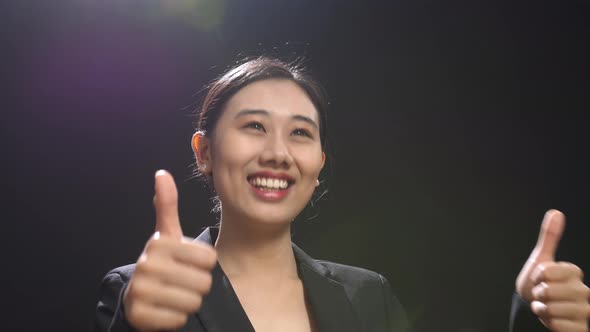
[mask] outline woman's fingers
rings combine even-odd
[[[541,283],[539,282],[556,281],[564,281],[570,279],[583,279],[583,271],[576,265],[572,263],[566,262],[545,262],[537,265],[535,269],[531,275],[531,280],[534,285]]]
[[[185,325],[189,315],[199,310],[204,296],[208,293],[212,283],[211,271],[217,263],[217,257],[214,248],[207,244],[188,241],[184,239],[178,215],[178,193],[172,176],[167,171],[157,171],[155,178],[155,190],[154,203],[156,210],[156,232],[147,242],[137,262],[135,270],[128,284],[123,297],[125,316],[131,325],[137,329],[149,331],[177,329]]]
[[[541,319],[542,323],[549,329],[553,332],[588,332],[588,325],[587,321],[574,321],[566,319],[561,319],[557,318],[555,319]]]
[[[535,314],[544,319],[556,319],[581,320],[586,321],[590,315],[590,306],[588,303],[570,302],[561,302],[553,301],[544,303],[539,301],[533,301],[531,304],[531,309]]]
[[[197,267],[210,270],[214,267],[217,261],[217,257],[215,249],[211,246],[207,244],[199,242],[192,242],[180,241],[174,238],[162,235],[152,237],[146,245],[144,253],[148,255],[168,257],[181,262],[193,265]]]
[[[579,267],[571,263],[565,262],[544,262],[537,266],[531,276],[531,280],[534,286],[531,291],[532,296],[531,309],[540,319],[542,323],[552,331],[555,332],[577,331],[588,332],[588,321],[590,317],[590,289],[583,282],[583,272]]]
[[[551,209],[546,212],[541,225],[537,243],[516,279],[516,292],[526,300],[530,302],[532,297],[531,292],[532,288],[537,284],[542,281],[543,274],[541,271],[537,281],[532,275],[537,271],[539,265],[547,266],[555,263],[555,253],[564,230],[565,226],[565,216],[558,210]]]
[[[542,282],[532,289],[533,299],[541,302],[558,301],[587,301],[590,297],[590,289],[580,280],[575,280],[575,279],[568,282]]]
[[[142,296],[146,299],[143,303],[149,303],[155,306],[165,308],[183,313],[192,312],[196,311],[200,306],[202,301],[202,297],[199,293],[182,288],[170,285],[163,285],[157,281],[146,278],[135,280],[133,292],[138,296]]]
[[[203,297],[209,292],[212,284],[211,270],[216,265],[216,254],[213,248],[205,244],[189,242],[160,234],[151,238],[146,245],[144,250],[137,262],[135,271],[128,285],[124,295],[125,315],[132,326],[141,330],[167,330],[179,328],[185,324],[188,316],[200,309]]]
[[[178,213],[178,192],[173,178],[171,174],[164,170],[160,170],[155,173],[155,187],[154,204],[156,215],[156,221],[155,232],[167,235],[177,239],[181,239],[183,235]]]
[[[135,302],[126,309],[126,318],[132,326],[141,331],[151,331],[162,330],[177,329],[185,325],[188,319],[187,314],[167,308],[156,306],[152,304],[144,302]]]
[[[209,270],[195,267],[191,265],[181,264],[175,261],[159,257],[152,257],[152,259],[139,262],[136,267],[136,274],[148,276],[149,279],[154,280],[161,284],[174,286],[198,293],[202,295],[208,293],[212,283],[212,278]]]

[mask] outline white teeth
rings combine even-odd
[[[287,180],[272,178],[261,178],[257,177],[250,180],[250,182],[255,186],[259,187],[263,187],[267,189],[286,189],[289,185],[288,181]]]

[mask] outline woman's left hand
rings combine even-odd
[[[583,272],[579,267],[571,263],[555,261],[555,253],[565,225],[565,216],[558,210],[548,210],[543,221],[538,241],[529,258],[517,278],[516,283],[516,289],[518,294],[531,304],[531,309],[539,318],[542,323],[553,332],[589,332],[588,321],[590,317],[590,289],[583,282]]]

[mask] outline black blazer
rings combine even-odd
[[[409,323],[403,308],[391,291],[388,281],[381,274],[359,268],[324,261],[314,260],[294,244],[293,249],[297,264],[299,275],[303,283],[306,296],[310,302],[315,320],[320,332],[336,331],[341,332],[406,332],[410,330]],[[218,263],[212,272],[213,282],[209,294],[204,297],[200,310],[195,314],[190,316],[186,325],[178,331],[193,332],[255,332],[232,287],[229,280]],[[135,268],[135,263],[111,270],[104,278],[99,291],[99,301],[96,309],[95,324],[95,331],[136,331],[126,321],[122,304],[123,292]],[[511,330],[518,331],[545,331],[543,328],[531,330],[529,326],[521,328],[512,323],[521,321],[534,323],[536,319],[522,309],[524,302],[514,302],[511,320]],[[213,245],[217,237],[218,228],[208,228],[195,239]],[[528,319],[519,319],[523,316]]]
[[[293,249],[299,272],[317,324],[319,331],[357,332],[362,331],[408,331],[408,323],[402,307],[394,296],[386,279],[377,273],[359,268],[315,260],[293,244]],[[241,305],[228,279],[218,263],[212,272],[213,278],[212,287],[208,295],[204,297],[202,305],[198,313],[190,316],[186,325],[180,331],[208,332],[255,331]],[[105,277],[99,290],[99,300],[96,311],[95,328],[99,331],[133,331],[124,318],[124,311],[122,307],[122,294],[135,268],[134,264],[113,269]],[[218,228],[208,228],[195,239],[213,245],[217,237]]]

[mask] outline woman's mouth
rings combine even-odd
[[[279,200],[286,196],[291,186],[294,182],[291,177],[281,174],[270,174],[265,172],[265,174],[255,174],[248,177],[248,181],[256,196],[264,200],[273,201]]]
[[[255,187],[264,190],[280,190],[287,189],[289,185],[288,181],[283,179],[258,177],[253,177],[249,179],[250,184]]]

